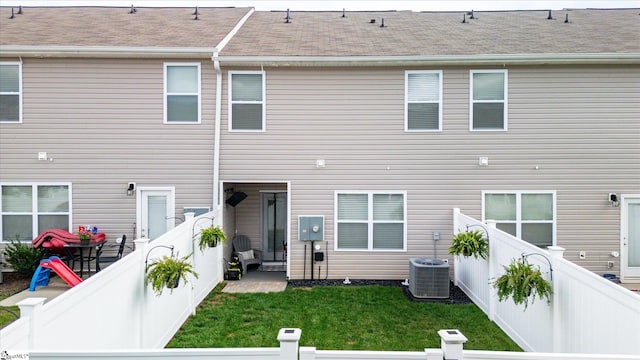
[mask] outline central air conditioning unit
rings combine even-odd
[[[449,263],[439,259],[425,258],[410,258],[409,286],[409,290],[414,297],[419,298],[449,298],[450,287],[449,272]]]

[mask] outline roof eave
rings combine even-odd
[[[271,66],[278,67],[301,66],[414,66],[420,65],[424,66],[489,65],[495,66],[514,65],[561,65],[565,64],[580,65],[607,64],[640,64],[640,53],[606,53],[586,54],[509,54],[432,56],[428,55],[394,56],[260,56],[221,56],[217,58],[224,66]]]
[[[190,48],[178,47],[136,47],[104,46],[35,46],[13,45],[0,45],[0,57],[25,57],[48,58],[70,58],[74,57],[91,58],[159,58],[182,59],[192,59],[196,58],[211,59],[215,49],[214,47],[194,47]]]

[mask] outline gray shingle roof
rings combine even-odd
[[[466,14],[466,23],[462,23],[464,12],[347,12],[343,19],[342,12],[291,12],[291,23],[285,23],[286,12],[255,12],[222,51],[220,55],[229,57],[294,56],[304,57],[389,56],[459,56],[489,54],[505,55],[518,54],[600,54],[609,53],[640,54],[640,9],[588,10],[553,11],[554,20],[547,20],[547,11],[474,12],[474,20]],[[129,7],[25,7],[22,14],[10,20],[11,8],[0,8],[0,46],[81,46],[183,48],[211,48],[217,45],[250,9],[246,8],[200,8],[199,20],[193,20],[194,8],[137,8],[136,14],[129,14]],[[564,23],[566,13],[569,17],[569,23]],[[385,27],[380,27],[383,18]]]
[[[620,10],[578,10],[556,11],[552,13],[554,20],[547,20],[548,11],[475,12],[473,20],[466,14],[466,23],[462,23],[464,12],[347,12],[346,17],[342,18],[342,12],[291,12],[291,23],[285,23],[286,12],[255,12],[223,50],[220,56],[391,56],[436,55],[519,54],[592,53],[640,53],[640,18],[638,9]],[[564,23],[566,13],[569,17],[569,23]],[[381,27],[383,17],[385,26]]]
[[[156,47],[213,48],[221,41],[250,9],[246,8],[199,8],[199,20],[193,20],[195,8],[136,8],[136,13],[130,14],[130,8],[113,7],[23,7],[23,15],[17,15],[11,20],[11,8],[0,8],[0,45],[57,46],[96,46],[119,47]]]

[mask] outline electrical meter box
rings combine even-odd
[[[299,232],[298,239],[302,241],[324,241],[324,216],[299,216],[298,218],[299,222],[298,226]]]

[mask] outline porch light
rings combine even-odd
[[[135,182],[134,182],[129,182],[127,186],[127,196],[133,196],[134,190],[135,192],[136,184]]]
[[[226,200],[226,204],[230,205],[230,206],[234,207],[247,197],[247,194],[243,192],[234,192],[232,196],[228,199]]]
[[[609,202],[610,202],[612,207],[618,207],[619,205],[619,201],[617,195],[618,194],[613,193],[609,193]]]

